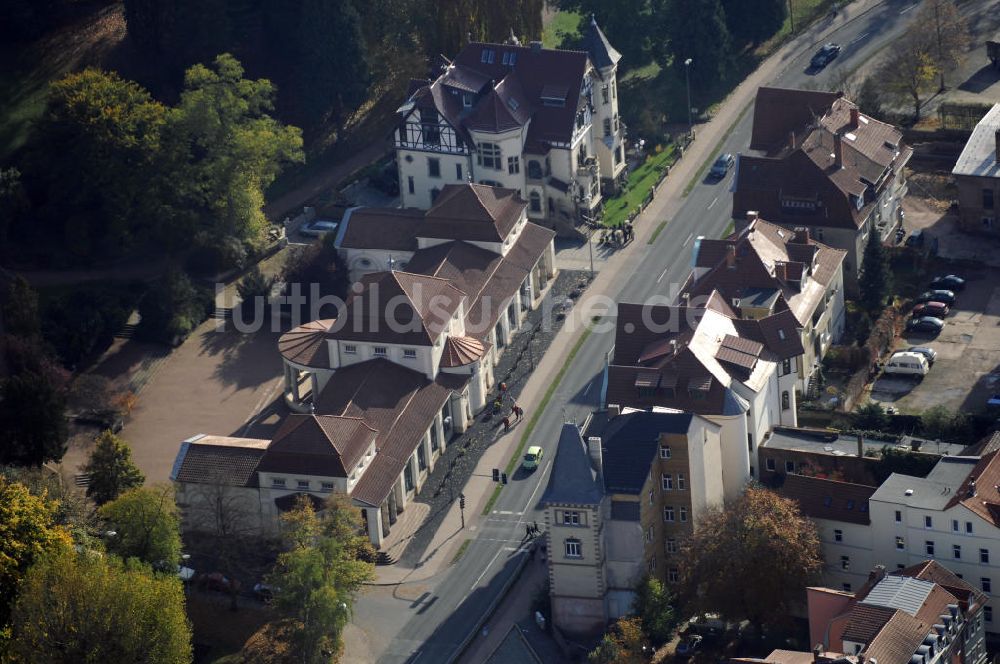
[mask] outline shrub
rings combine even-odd
[[[185,337],[210,315],[214,308],[214,298],[209,290],[195,285],[183,272],[172,270],[144,296],[140,304],[140,313],[141,319],[136,331],[138,337],[145,340],[174,343]]]
[[[213,275],[235,269],[242,269],[246,263],[247,257],[247,251],[240,239],[232,236],[219,237],[203,231],[195,235],[192,249],[187,258],[185,266],[191,273],[202,276]]]

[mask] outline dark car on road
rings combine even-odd
[[[811,59],[811,66],[815,68],[822,68],[829,64],[834,59],[838,56],[841,50],[841,45],[831,42],[823,45],[815,55]]]
[[[953,274],[935,277],[928,286],[932,289],[955,291],[959,291],[965,288],[965,279]]]
[[[929,316],[912,318],[906,323],[906,331],[932,335],[936,335],[941,332],[945,324],[941,319]]]
[[[717,179],[721,179],[725,177],[729,170],[735,163],[735,158],[731,153],[726,153],[719,156],[710,169],[710,176]]]
[[[953,306],[955,301],[955,295],[953,291],[947,290],[930,290],[922,293],[914,299],[914,303],[936,302],[942,303],[949,306]]]

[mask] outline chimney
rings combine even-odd
[[[774,263],[775,271],[775,278],[781,281],[787,281],[787,264],[779,261]]]
[[[850,109],[850,126],[856,129],[859,125],[859,110],[856,106]]]
[[[530,47],[532,51],[537,52],[542,50],[542,45],[543,45],[541,41],[531,41],[530,43]]]
[[[808,227],[798,227],[794,229],[794,241],[799,244],[808,244],[810,241],[810,233]]]
[[[607,410],[609,418],[615,418],[621,414],[621,406],[618,404],[610,404],[607,406]]]
[[[823,648],[822,644],[816,644],[813,648],[812,652],[813,654],[813,661],[815,664],[819,662],[823,653]]]
[[[749,210],[746,213],[746,220],[749,225],[756,221],[759,217],[759,211]]]
[[[690,306],[690,292],[685,292],[680,295],[682,306],[686,307]]]
[[[956,604],[948,604],[947,607],[952,618],[957,619],[959,612],[959,606]]]
[[[593,469],[597,473],[599,482],[602,481],[603,473],[603,464],[602,441],[601,437],[588,437],[587,441],[588,453]]]
[[[734,243],[727,244],[726,258],[726,262],[727,268],[731,269],[735,269],[736,265],[736,248]]]
[[[884,565],[875,565],[869,575],[869,582],[876,583],[880,581],[885,578],[886,574],[886,569]]]
[[[837,169],[843,168],[842,139],[839,133],[834,133],[834,162]]]
[[[859,459],[864,457],[864,441],[865,443],[864,437],[862,433],[857,433],[857,455]]]

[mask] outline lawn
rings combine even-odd
[[[542,40],[545,48],[557,48],[566,40],[572,41],[579,36],[579,29],[582,17],[579,13],[567,11],[556,11],[543,29]]]
[[[620,195],[606,201],[603,223],[607,226],[615,226],[625,221],[631,211],[637,211],[645,198],[649,195],[651,188],[656,185],[662,173],[676,161],[674,144],[668,144],[664,149],[648,157],[644,163],[629,174],[625,188]]]

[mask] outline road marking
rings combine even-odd
[[[493,512],[494,514],[511,515],[518,514],[518,515],[522,514],[522,512],[518,512],[503,510],[494,510]]]
[[[716,197],[712,202],[712,203],[708,205],[707,209],[709,209],[709,210],[717,203],[718,199],[718,197]]]
[[[863,33],[850,42],[849,41],[849,45],[852,45],[859,42],[867,37],[871,33],[865,32],[867,33]]]
[[[900,10],[899,14],[901,15],[909,11],[918,5],[914,4]]]
[[[513,547],[507,546],[499,549],[489,563],[485,567],[482,572],[470,588],[470,592],[474,590],[490,568],[499,556],[502,553],[506,551],[518,551],[521,547]]]
[[[663,272],[660,274],[656,281],[656,283],[660,283],[666,274],[667,270],[668,272],[669,266],[668,268],[664,268]]]
[[[597,380],[592,380],[592,381],[588,383],[587,387],[583,393],[583,396],[586,397],[596,381]]]
[[[693,237],[693,233],[691,233],[687,238],[683,244],[682,246],[686,247]]]

